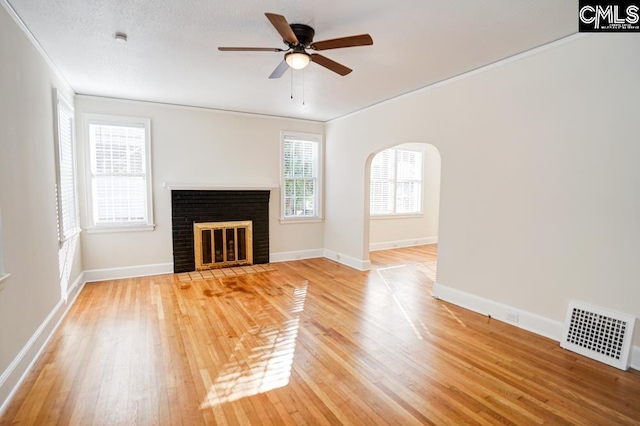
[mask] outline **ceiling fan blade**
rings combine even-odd
[[[219,52],[220,51],[262,51],[277,52],[281,52],[285,51],[284,49],[274,48],[251,47],[218,47]]]
[[[320,41],[312,43],[309,47],[315,50],[324,50],[340,48],[362,46],[369,45],[373,45],[373,40],[369,34],[363,34],[359,35],[339,38]]]
[[[265,13],[265,15],[268,19],[285,41],[291,44],[298,44],[298,40],[292,29],[284,16],[276,14],[270,13]]]
[[[275,79],[279,78],[286,72],[289,67],[286,61],[284,59],[276,68],[269,77],[269,79]]]
[[[311,60],[316,63],[322,66],[343,76],[344,76],[352,72],[352,69],[349,68],[326,57],[322,55],[318,54],[310,54]]]

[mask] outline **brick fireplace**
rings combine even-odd
[[[269,208],[270,190],[171,190],[173,255],[175,273],[196,271],[194,240],[194,223],[245,221],[251,221],[253,230],[252,242],[253,264],[269,263]]]

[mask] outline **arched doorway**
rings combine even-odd
[[[391,249],[436,244],[438,239],[441,163],[440,153],[434,145],[425,143],[403,143],[372,153],[367,160],[366,169],[365,224],[368,228],[366,246],[370,252]]]

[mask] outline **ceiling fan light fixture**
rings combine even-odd
[[[294,52],[296,51],[285,54],[285,59],[288,65],[293,69],[299,70],[303,69],[308,66],[309,62],[310,62],[310,58],[308,54],[304,52]]]

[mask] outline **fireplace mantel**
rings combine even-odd
[[[215,183],[198,183],[176,182],[164,182],[162,186],[170,190],[272,190],[280,188],[278,184],[250,184],[245,183],[241,184]]]

